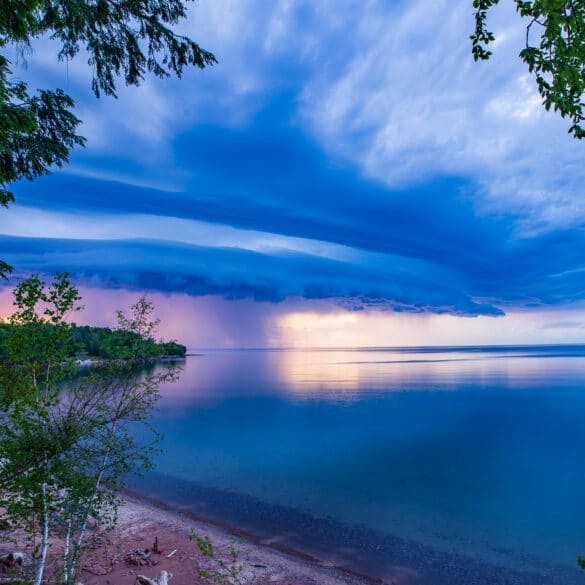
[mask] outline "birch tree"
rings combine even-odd
[[[33,561],[33,584],[40,585],[46,575],[49,546],[54,535],[59,535],[62,548],[53,552],[52,557],[57,563],[50,567],[57,583],[71,584],[76,582],[83,553],[96,535],[103,533],[115,525],[119,494],[131,474],[139,473],[151,466],[156,437],[153,433],[147,443],[138,439],[137,425],[148,425],[149,416],[158,399],[160,385],[177,379],[181,370],[168,363],[164,368],[145,362],[144,348],[136,343],[134,355],[126,347],[123,357],[103,363],[87,373],[80,373],[70,359],[74,327],[65,320],[77,309],[80,297],[65,275],[59,275],[48,288],[38,277],[32,277],[19,284],[15,291],[16,312],[11,318],[7,357],[0,367],[0,397],[3,403],[0,424],[0,506],[14,523],[25,530]],[[143,331],[153,335],[155,323],[148,320],[154,308],[143,296],[131,309]],[[125,324],[125,331],[139,333],[128,320]]]
[[[0,372],[0,397],[4,407],[0,415],[0,504],[9,518],[25,529],[33,549],[34,573],[34,585],[40,585],[44,574],[49,546],[51,515],[59,506],[63,459],[60,455],[68,450],[75,441],[76,429],[65,427],[55,420],[54,413],[59,401],[60,386],[73,371],[67,360],[71,350],[71,326],[66,320],[79,306],[80,297],[65,274],[58,274],[48,287],[36,275],[21,282],[14,291],[15,312],[10,318],[11,332],[6,343],[7,355]]]

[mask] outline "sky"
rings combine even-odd
[[[140,87],[120,88],[118,99],[93,97],[90,69],[82,56],[66,64],[56,59],[57,47],[47,40],[38,41],[27,56],[14,58],[14,73],[35,87],[60,87],[74,97],[87,147],[73,151],[69,165],[47,177],[14,185],[17,203],[0,212],[0,257],[16,267],[16,275],[0,291],[0,314],[10,313],[10,288],[20,276],[68,270],[83,291],[85,308],[78,321],[112,325],[116,307],[125,308],[143,292],[150,294],[162,320],[161,335],[197,347],[441,345],[585,342],[585,215],[583,144],[567,135],[569,123],[544,110],[532,79],[518,56],[524,42],[525,24],[509,2],[495,8],[490,23],[496,35],[491,61],[474,63],[469,38],[474,26],[471,0],[402,1],[374,0],[197,0],[179,29],[216,55],[219,64],[203,71],[188,71],[182,79],[146,80]]]

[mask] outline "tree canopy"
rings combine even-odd
[[[570,118],[572,124],[568,131],[576,138],[581,139],[585,137],[585,104],[583,100],[585,89],[585,1],[537,0],[530,1],[514,0],[518,14],[527,19],[525,47],[520,51],[520,57],[528,66],[529,71],[534,74],[539,92],[543,100],[544,107],[548,110],[558,111],[563,118]],[[495,35],[487,27],[488,13],[500,0],[474,0],[473,5],[475,9],[475,31],[471,36],[473,57],[477,60],[487,60],[492,55],[488,47],[495,39]]]
[[[10,582],[42,584],[50,581],[66,585],[78,583],[83,555],[96,538],[115,525],[119,491],[125,486],[130,476],[151,468],[155,436],[149,431],[149,417],[158,400],[160,386],[178,380],[181,368],[171,364],[148,367],[147,361],[159,355],[159,346],[152,337],[157,324],[149,319],[154,307],[143,297],[132,307],[130,319],[120,312],[118,331],[81,328],[81,341],[95,333],[99,344],[116,353],[82,373],[69,358],[81,349],[76,327],[68,320],[80,307],[80,296],[66,274],[58,274],[48,285],[35,275],[21,281],[13,291],[15,311],[0,329],[0,340],[3,346],[0,362],[0,507],[5,528],[10,530],[3,540],[18,542],[24,547],[29,561],[16,573],[8,576]],[[49,548],[53,551],[52,560],[48,557]],[[53,534],[60,537],[51,542]]]
[[[1,0],[0,5],[0,205],[5,207],[15,199],[9,185],[21,179],[32,180],[67,162],[72,147],[84,145],[85,139],[77,134],[80,121],[73,113],[74,101],[60,89],[42,90],[32,95],[26,83],[12,77],[11,64],[6,55],[7,49],[29,46],[34,39],[47,38],[59,44],[58,60],[70,60],[81,54],[86,55],[93,74],[92,89],[97,98],[103,94],[115,97],[117,85],[121,79],[128,85],[139,85],[148,73],[160,78],[174,75],[180,77],[187,67],[194,66],[202,69],[217,62],[215,57],[188,37],[174,32],[172,28],[187,16],[185,0]],[[0,260],[0,277],[4,277],[12,268]]]

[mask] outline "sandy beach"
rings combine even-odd
[[[171,574],[170,585],[201,585],[211,582],[198,576],[201,569],[213,570],[213,565],[202,557],[195,543],[190,541],[188,537],[193,528],[201,536],[208,536],[218,556],[227,561],[232,535],[222,527],[195,520],[179,512],[164,509],[154,504],[132,496],[125,496],[125,501],[120,511],[118,526],[112,535],[110,544],[89,555],[83,564],[82,581],[83,585],[132,585],[139,574],[154,578],[163,570]],[[255,575],[257,585],[371,585],[380,581],[350,574],[306,555],[280,550],[277,541],[254,542],[238,535],[238,549],[242,555],[246,578],[250,579]],[[146,549],[151,551],[148,559],[137,564],[128,561],[128,552]],[[159,552],[151,552],[156,538]],[[394,580],[387,585],[399,585],[400,581]]]
[[[558,567],[537,566],[527,561],[522,571],[515,570],[422,547],[396,542],[396,550],[390,555],[392,562],[384,579],[356,573],[341,565],[344,556],[341,550],[338,562],[326,561],[283,544],[282,538],[261,538],[237,528],[202,519],[197,516],[133,494],[125,494],[119,513],[117,526],[95,550],[84,555],[78,585],[161,585],[157,582],[139,581],[139,575],[154,580],[164,571],[169,575],[168,585],[204,585],[212,583],[223,583],[231,585],[360,585],[567,585],[580,583],[582,575],[579,571]],[[195,543],[188,538],[193,529],[201,537],[208,537],[215,551],[215,557],[230,565],[230,546],[234,542],[239,555],[236,564],[244,566],[239,580],[229,581],[210,580],[201,576],[201,570],[212,572],[218,569],[217,562],[204,557]],[[45,583],[53,583],[52,574],[58,560],[50,550]],[[24,549],[6,538],[0,540],[0,553]],[[58,538],[51,538],[51,547],[54,554],[63,547]],[[0,583],[10,583],[9,576],[0,565]]]
[[[559,567],[539,566],[537,561],[527,559],[524,568],[520,571],[458,556],[423,547],[415,554],[417,547],[414,543],[406,544],[397,542],[397,550],[390,555],[393,561],[387,568],[383,579],[353,572],[344,565],[342,550],[337,562],[322,560],[308,553],[310,543],[306,543],[306,550],[291,549],[279,537],[263,538],[244,532],[238,528],[208,521],[160,502],[126,493],[119,515],[119,522],[108,544],[87,557],[83,565],[81,584],[86,585],[133,585],[138,575],[154,578],[163,570],[173,575],[168,585],[205,585],[214,582],[200,577],[200,570],[212,570],[217,567],[202,556],[195,543],[189,540],[192,529],[200,536],[208,536],[218,557],[229,563],[230,544],[235,537],[240,556],[238,563],[246,567],[239,580],[234,585],[370,585],[565,585],[581,582],[581,572]],[[147,563],[135,565],[132,551],[150,551]],[[156,539],[159,552],[151,552]],[[401,555],[399,549],[404,546],[409,553]]]

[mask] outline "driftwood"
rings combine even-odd
[[[90,573],[97,576],[102,576],[108,574],[112,571],[112,568],[106,568],[99,564],[94,564],[92,565],[83,565],[82,570]]]
[[[8,567],[22,566],[24,562],[25,558],[25,554],[22,552],[9,552],[11,553],[0,554],[0,565]]]
[[[167,573],[169,572],[162,570],[156,578],[150,578],[142,575],[138,575],[135,581],[135,585],[168,585],[168,581],[172,578],[172,573]]]
[[[150,558],[152,553],[149,549],[138,549],[136,550],[132,550],[127,553],[125,557],[125,563],[137,566],[155,566],[159,562]]]
[[[11,521],[8,519],[4,518],[0,518],[0,530],[9,530],[13,527]]]

